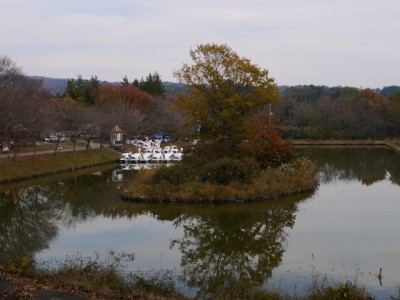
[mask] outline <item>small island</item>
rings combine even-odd
[[[122,198],[137,201],[184,201],[205,202],[258,201],[315,189],[318,184],[316,177],[316,169],[312,162],[304,158],[294,159],[291,143],[281,137],[279,120],[271,112],[271,104],[280,100],[279,90],[273,79],[269,77],[268,70],[261,69],[245,58],[241,58],[226,45],[205,44],[190,52],[193,65],[184,64],[175,74],[178,80],[186,86],[185,93],[176,95],[176,106],[184,121],[184,127],[198,132],[199,141],[180,163],[170,167],[165,167],[139,172],[136,177],[125,185],[122,190]]]

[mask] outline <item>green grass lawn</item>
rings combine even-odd
[[[32,156],[26,157],[17,157],[15,161],[11,158],[14,156],[10,153],[10,158],[0,159],[0,181],[6,182],[18,179],[29,178],[37,176],[72,170],[94,165],[116,161],[120,158],[120,153],[116,151],[106,148],[100,150],[80,151],[75,153],[69,152],[60,152],[55,155],[53,154],[45,154],[37,155],[36,158]]]

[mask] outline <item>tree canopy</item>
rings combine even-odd
[[[141,80],[135,79],[132,83],[133,86],[139,88],[143,91],[153,96],[159,96],[164,94],[165,92],[165,88],[161,80],[161,79],[160,75],[156,72],[152,73],[154,74],[149,73],[149,74],[145,79],[141,78]],[[127,76],[124,76],[122,82],[120,83],[124,86],[129,86],[130,84],[128,79]]]
[[[243,125],[246,119],[253,117],[255,113],[263,110],[268,103],[275,102],[280,99],[278,88],[273,79],[269,77],[268,70],[259,67],[246,58],[242,58],[227,45],[206,44],[198,46],[195,50],[190,50],[190,55],[193,61],[192,65],[184,64],[182,68],[174,73],[175,77],[187,87],[186,93],[177,95],[177,106],[184,116],[186,124],[190,126],[201,126],[211,137],[226,140],[234,140],[240,142],[244,133]]]
[[[94,104],[97,91],[100,87],[100,81],[97,76],[91,76],[90,80],[84,79],[83,80],[82,75],[78,75],[78,77],[76,80],[72,79],[68,80],[65,94],[69,96],[73,99],[83,103],[91,105]]]
[[[0,56],[0,141],[13,141],[14,145],[14,159],[16,158],[18,145],[22,138],[35,138],[38,131],[42,130],[46,122],[50,122],[50,111],[49,106],[50,100],[50,96],[44,88],[42,82],[28,77],[22,73],[21,68],[17,66],[11,59],[6,56]]]

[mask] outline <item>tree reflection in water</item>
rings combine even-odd
[[[320,180],[323,182],[328,182],[339,179],[353,180],[357,180],[366,185],[371,185],[388,177],[391,182],[400,186],[400,156],[396,153],[388,148],[384,147],[367,147],[300,147],[296,150],[299,155],[304,155],[309,157],[313,157],[319,166],[320,172]]]
[[[184,228],[184,234],[182,238],[171,241],[171,247],[178,247],[182,254],[181,265],[183,269],[183,281],[191,288],[197,290],[197,297],[202,299],[213,298],[245,297],[261,289],[266,280],[271,276],[272,270],[281,263],[286,244],[286,230],[294,226],[298,200],[307,198],[311,195],[304,195],[280,200],[265,204],[256,203],[243,205],[232,204],[228,205],[197,206],[195,212],[180,214],[174,221],[175,226]]]
[[[10,186],[0,185],[0,264],[5,264],[17,257],[31,257],[48,247],[57,238],[59,226],[72,227],[79,223],[88,222],[100,215],[111,219],[126,218],[130,219],[144,214],[161,221],[167,220],[173,223],[177,229],[183,228],[183,236],[171,241],[170,247],[179,250],[181,254],[182,279],[186,285],[196,291],[199,298],[255,298],[253,293],[261,290],[270,277],[273,270],[281,264],[286,246],[287,233],[294,225],[299,203],[311,195],[304,195],[267,202],[257,203],[211,205],[184,204],[152,204],[124,202],[120,200],[117,186],[111,182],[111,172],[105,173],[98,175],[84,175],[75,173],[61,178],[50,178],[43,182],[31,181]],[[348,180],[359,180],[367,185],[386,178],[396,184],[400,185],[400,159],[398,155],[389,150],[378,148],[363,148],[358,149],[352,148],[315,148],[299,149],[299,155],[314,157],[319,165],[321,182],[327,182],[341,178]]]
[[[110,215],[122,209],[117,189],[109,180],[110,174],[106,172],[100,176],[95,176],[91,174],[82,175],[82,173],[65,175],[1,186],[0,193],[0,250],[2,254],[0,260],[0,265],[8,265],[14,262],[18,262],[21,257],[29,257],[32,261],[36,253],[48,248],[51,242],[56,239],[60,223],[68,228],[80,222],[86,221],[100,214]]]
[[[35,253],[48,247],[50,242],[57,236],[57,214],[54,208],[55,203],[52,203],[42,196],[41,186],[32,186],[27,189],[12,189],[0,194],[0,264],[7,265],[22,257],[33,257]]]

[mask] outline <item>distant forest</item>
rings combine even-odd
[[[301,139],[374,139],[393,137],[398,137],[400,133],[400,86],[387,86],[380,89],[360,89],[352,87],[333,87],[309,85],[300,85],[298,86],[283,86],[279,88],[282,98],[281,102],[272,106],[271,111],[272,115],[282,123],[283,135],[288,138]],[[35,79],[41,79],[45,88],[55,95],[63,95],[66,91],[68,79],[57,79],[42,77],[35,77]],[[178,83],[163,82],[164,90],[171,97],[175,93],[184,93],[184,86]],[[111,84],[120,84],[116,82]]]
[[[43,84],[44,88],[45,88],[52,94],[56,96],[58,96],[62,95],[66,92],[68,81],[71,79],[63,79],[46,77],[38,76],[30,76],[31,79],[41,80]],[[184,91],[184,86],[178,83],[168,82],[163,82],[164,87],[166,92],[171,92],[171,93]],[[119,82],[110,82],[112,83],[110,84],[115,84],[117,85],[121,83]],[[100,83],[111,83],[107,82],[103,81]]]
[[[392,137],[399,137],[400,133],[400,86],[388,86],[380,90],[360,89],[349,87],[330,87],[309,85],[309,86],[281,87],[282,102],[275,107],[275,112],[280,118],[284,126],[284,136],[293,138],[328,139],[376,139]]]
[[[64,79],[54,78],[39,76],[30,76],[30,78],[42,81],[45,88],[54,95],[62,95],[66,92],[67,84],[69,79]],[[336,87],[330,88],[325,86],[303,85],[291,86],[293,87],[285,86],[281,86],[280,89],[281,93],[283,93],[288,89],[292,89],[292,88],[300,90],[303,89],[303,93],[306,92],[302,97],[309,97],[306,99],[311,99],[313,98],[322,96],[322,95],[326,89],[335,90],[339,90],[343,87]],[[165,91],[174,93],[175,92],[183,92],[184,88],[182,84],[178,83],[164,81],[163,83]],[[389,86],[381,88],[375,88],[372,90],[385,96],[389,96],[394,93],[400,90],[400,86]],[[306,89],[314,90],[307,95]],[[115,82],[115,84],[119,84],[119,82]],[[345,90],[348,87],[344,87]]]

